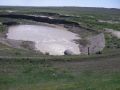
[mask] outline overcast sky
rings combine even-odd
[[[16,6],[73,6],[88,7],[99,7],[114,8],[120,8],[120,0],[0,0],[0,5]]]

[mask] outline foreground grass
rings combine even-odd
[[[63,58],[59,58],[59,60],[55,60],[55,58],[51,59],[45,58],[47,59],[39,58],[0,58],[0,90],[120,90],[120,67],[119,62],[120,64],[120,59],[119,55],[115,55],[117,56],[109,57],[102,57],[97,59],[96,57],[93,57],[93,59],[91,55],[91,59],[83,58],[82,58],[75,56],[72,59],[74,60],[68,60],[72,57],[66,56],[67,59],[63,60]]]

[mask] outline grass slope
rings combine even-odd
[[[67,60],[63,60],[62,58],[59,58],[59,60],[45,59],[35,58],[23,58],[0,58],[0,90],[119,90],[120,88],[120,67],[119,62],[120,64],[120,59],[119,55],[117,56],[106,57],[96,58],[94,57],[90,59],[82,58],[78,58],[70,57],[73,59],[71,60],[70,61],[68,57]]]

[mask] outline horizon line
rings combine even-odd
[[[60,6],[62,5],[58,6],[50,6],[52,5],[48,6],[36,6],[32,5],[34,6],[30,5],[25,6],[23,5],[0,5],[0,6],[7,7],[7,6],[12,7],[75,7],[88,8],[100,8],[113,9],[120,9],[120,8],[110,7],[97,7],[85,6],[68,6],[70,5],[66,6]]]

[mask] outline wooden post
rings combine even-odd
[[[90,48],[88,46],[88,55],[90,55],[90,49],[89,51]]]

